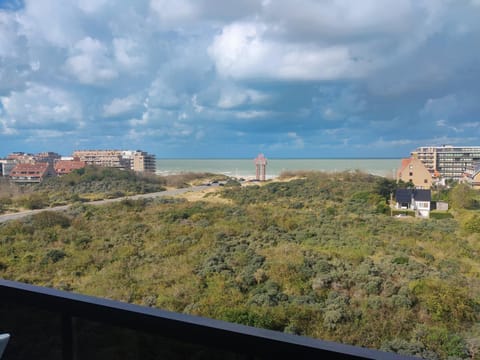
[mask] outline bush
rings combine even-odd
[[[47,252],[41,262],[42,265],[45,265],[49,263],[55,263],[61,260],[65,257],[66,257],[66,253],[63,250],[53,249]]]
[[[55,226],[59,226],[63,228],[69,227],[71,222],[67,216],[55,211],[43,211],[39,213],[32,215],[31,219],[32,221],[32,225],[37,228],[42,229],[51,227]]]
[[[431,211],[430,214],[430,218],[433,219],[449,219],[453,218],[453,215],[451,213],[447,212],[441,212]]]
[[[480,233],[480,216],[476,214],[466,220],[463,226],[464,230],[468,232],[469,233]]]
[[[19,203],[26,208],[32,210],[46,208],[44,207],[48,206],[48,201],[47,197],[43,194],[38,193],[34,193],[24,197],[19,200]]]

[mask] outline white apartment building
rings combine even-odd
[[[419,147],[410,154],[421,160],[429,172],[434,176],[449,179],[460,180],[463,176],[467,169],[472,167],[473,163],[480,160],[480,146],[458,146],[444,145],[438,146]]]
[[[108,167],[133,170],[139,172],[144,172],[155,173],[156,167],[155,155],[149,154],[146,152],[139,150],[77,150],[71,155],[75,158],[77,158],[89,165]]]

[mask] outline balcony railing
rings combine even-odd
[[[61,360],[102,359],[260,359],[285,358],[348,359],[413,359],[401,355],[319,340],[241,325],[120,302],[4,280],[0,280],[0,333],[8,332],[12,336],[2,360],[23,359],[57,359]]]

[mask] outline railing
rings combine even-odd
[[[191,359],[267,359],[278,358],[387,359],[409,359],[410,357],[347,345],[324,341],[267,330],[125,303],[5,280],[0,280],[0,333],[7,332],[11,334],[11,339],[4,356],[3,360],[28,358],[72,360],[87,359]]]

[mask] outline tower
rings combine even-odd
[[[265,154],[260,153],[254,160],[256,168],[256,180],[265,181],[266,179],[266,170],[267,160],[264,155]]]

